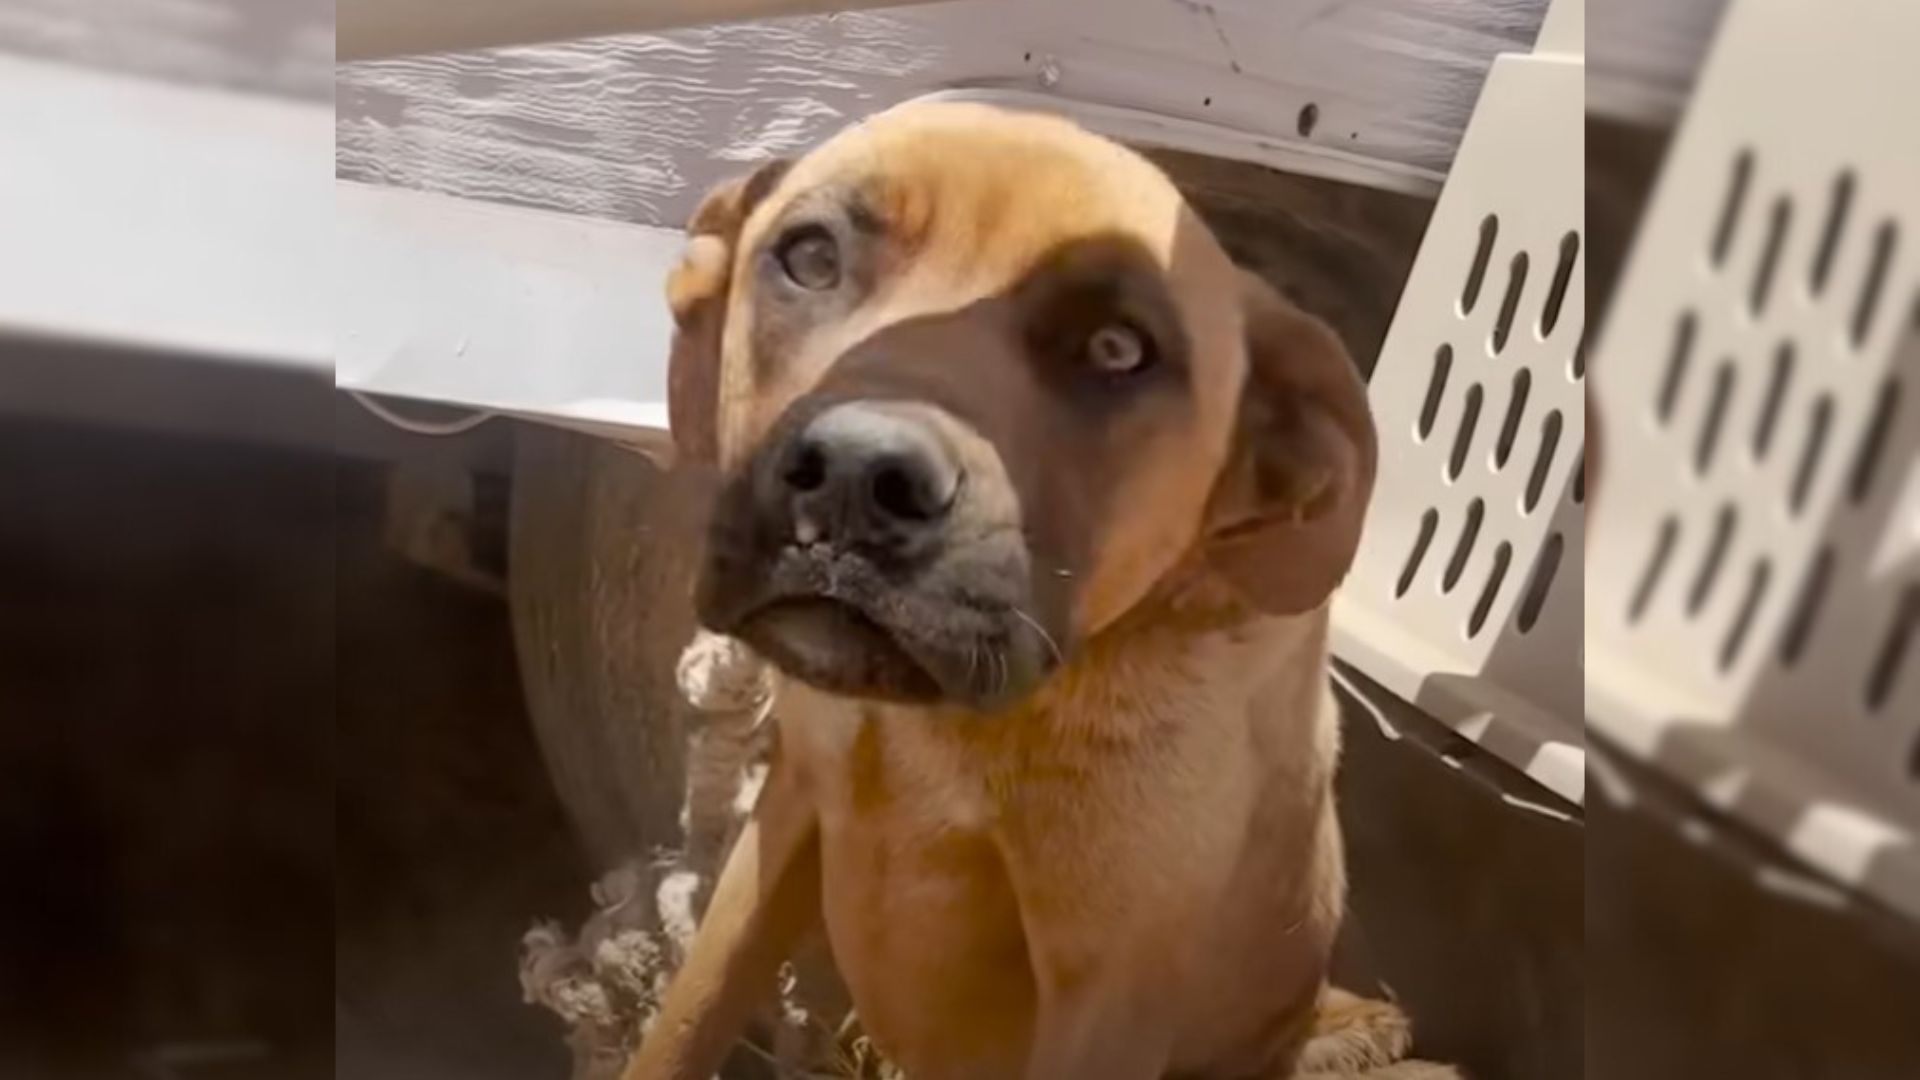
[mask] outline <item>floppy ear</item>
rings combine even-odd
[[[1210,566],[1253,607],[1272,614],[1300,613],[1318,607],[1341,581],[1353,561],[1375,473],[1377,450],[1365,387],[1338,337],[1327,325],[1297,308],[1264,282],[1243,271],[1241,286],[1249,367],[1231,457],[1210,498],[1205,554]]]
[[[705,197],[687,224],[688,244],[667,282],[667,301],[676,325],[670,351],[668,398],[669,422],[678,460],[682,463],[712,465],[718,458],[717,411],[720,382],[720,348],[737,242],[743,225],[756,205],[775,187],[791,163],[775,159],[747,175],[723,183]]]

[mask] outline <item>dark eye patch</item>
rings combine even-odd
[[[1160,269],[1134,241],[1095,239],[1067,244],[1041,261],[1022,283],[1017,305],[1027,347],[1046,372],[1070,378],[1082,375],[1098,378],[1124,374],[1131,380],[1184,365],[1189,343]],[[1145,363],[1126,373],[1102,371],[1098,363],[1089,363],[1089,347],[1099,336],[1120,327],[1138,337],[1147,354]]]

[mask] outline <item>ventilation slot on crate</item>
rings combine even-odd
[[[1694,459],[1695,472],[1705,476],[1711,466],[1735,380],[1735,367],[1730,359],[1721,363],[1716,370],[1710,395],[1696,441]]]
[[[1479,384],[1475,383],[1468,389],[1464,400],[1460,422],[1456,431],[1454,444],[1448,465],[1448,481],[1457,481],[1464,470],[1482,406],[1483,392]]]
[[[1478,245],[1465,282],[1460,302],[1460,312],[1462,316],[1471,314],[1482,290],[1499,228],[1497,215],[1489,214],[1482,221],[1479,231]]]
[[[1671,420],[1676,407],[1690,360],[1698,327],[1698,317],[1690,310],[1683,313],[1676,322],[1673,341],[1657,401],[1657,417],[1664,424]]]
[[[1510,336],[1513,323],[1517,314],[1528,271],[1529,261],[1525,251],[1515,254],[1511,263],[1508,286],[1491,335],[1491,348],[1496,355],[1504,351]]]
[[[1496,440],[1493,463],[1496,470],[1504,469],[1509,459],[1525,410],[1531,386],[1531,372],[1523,367],[1515,371],[1506,415]]]
[[[1732,243],[1751,178],[1754,157],[1750,151],[1742,151],[1734,161],[1719,220],[1712,240],[1711,255],[1715,267],[1723,264]]]
[[[1866,701],[1869,711],[1878,712],[1890,698],[1902,673],[1909,648],[1920,624],[1920,584],[1910,584],[1903,592],[1889,625],[1869,678]]]
[[[1457,585],[1469,560],[1482,525],[1485,509],[1483,500],[1476,498],[1468,505],[1464,521],[1451,558],[1443,576],[1442,585],[1443,591],[1451,593]]]
[[[1812,293],[1817,297],[1824,293],[1851,208],[1854,194],[1855,180],[1852,172],[1845,172],[1836,178],[1830,198],[1827,215],[1813,264],[1810,283]]]
[[[1897,240],[1897,229],[1892,221],[1885,221],[1876,229],[1868,271],[1856,304],[1851,326],[1851,340],[1856,349],[1860,348],[1869,336],[1892,260]]]
[[[1545,417],[1542,424],[1539,446],[1523,497],[1523,512],[1530,515],[1538,506],[1542,497],[1561,435],[1563,422],[1560,412],[1554,409]],[[1575,502],[1580,502],[1581,490],[1576,487]]]
[[[1417,427],[1417,438],[1423,443],[1431,434],[1441,406],[1453,361],[1452,346],[1443,344],[1436,352]]]
[[[1771,576],[1771,564],[1762,558],[1754,564],[1750,572],[1746,590],[1724,641],[1719,658],[1719,666],[1722,671],[1730,669],[1737,659],[1752,627],[1755,615],[1764,598]]]
[[[1817,554],[1807,572],[1781,638],[1780,661],[1783,667],[1791,668],[1797,664],[1803,654],[1817,621],[1831,581],[1835,558],[1832,547],[1823,547]]]
[[[1467,633],[1469,639],[1477,637],[1485,625],[1489,614],[1497,598],[1509,568],[1512,557],[1512,544],[1504,541],[1497,546],[1487,580],[1469,618]]]
[[[1638,622],[1649,608],[1663,578],[1678,538],[1679,529],[1678,520],[1670,516],[1663,521],[1650,552],[1639,584],[1635,591],[1629,611],[1630,622]]]
[[[1564,534],[1556,532],[1550,535],[1537,560],[1518,609],[1516,627],[1522,635],[1531,632],[1538,619],[1552,588],[1559,569],[1565,542]]]
[[[1690,616],[1698,615],[1710,597],[1717,582],[1733,537],[1737,516],[1732,506],[1726,504],[1718,511],[1708,543],[1688,596],[1687,611]]]
[[[1558,260],[1539,323],[1539,336],[1543,341],[1551,336],[1557,324],[1572,277],[1580,246],[1580,238],[1578,232],[1570,231],[1564,235],[1560,245]]]
[[[1784,341],[1775,349],[1768,381],[1757,417],[1753,437],[1753,451],[1756,459],[1764,459],[1769,451],[1793,373],[1795,354],[1792,342]]]
[[[1790,494],[1789,509],[1797,516],[1802,512],[1811,494],[1819,469],[1832,419],[1833,403],[1831,395],[1823,394],[1815,402],[1810,411],[1806,434]]]
[[[1791,202],[1786,196],[1780,196],[1774,203],[1768,220],[1767,231],[1749,294],[1749,308],[1756,318],[1765,312],[1784,240],[1791,221]]]
[[[1439,518],[1436,509],[1428,508],[1422,515],[1417,536],[1396,584],[1394,598],[1404,597],[1411,588],[1436,532]]]
[[[1857,451],[1848,484],[1850,498],[1856,504],[1863,503],[1872,489],[1888,434],[1899,406],[1901,385],[1890,378],[1882,383],[1876,399],[1874,410]]]

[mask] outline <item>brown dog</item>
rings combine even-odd
[[[628,1078],[709,1078],[799,938],[822,924],[866,1030],[914,1080],[1266,1078],[1385,1062],[1406,1049],[1396,1013],[1347,996],[1323,1001],[1326,965],[1343,907],[1343,861],[1330,788],[1339,741],[1327,670],[1327,600],[1353,556],[1374,471],[1375,445],[1362,385],[1333,333],[1236,268],[1165,176],[1140,156],[1062,121],[968,106],[917,104],[873,116],[792,165],[772,165],[708,197],[669,293],[677,321],[670,410],[680,453],[723,472],[697,604],[706,625],[744,640],[783,670],[777,763]],[[1318,1015],[1333,1040],[1299,1060]]]

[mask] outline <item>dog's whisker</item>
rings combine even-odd
[[[1050,649],[1057,665],[1061,666],[1065,665],[1063,652],[1051,634],[1033,617],[1017,606],[1011,608],[1012,613],[1033,629],[1042,639]]]

